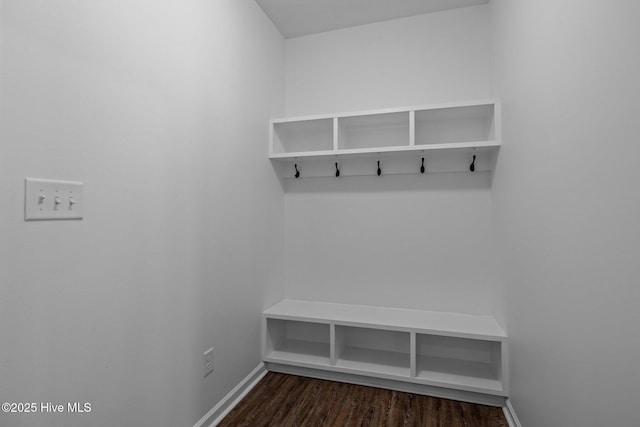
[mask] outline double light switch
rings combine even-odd
[[[25,220],[83,219],[83,182],[61,181],[27,178],[25,180]]]

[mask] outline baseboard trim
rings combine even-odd
[[[271,371],[320,379],[354,384],[387,389],[409,393],[419,394],[448,399],[473,403],[498,407],[504,407],[506,398],[500,396],[457,390],[393,380],[344,373],[275,363],[270,362],[266,364],[267,370]]]
[[[504,408],[503,406],[503,411],[507,420],[509,427],[522,427],[522,426],[509,399],[506,399],[506,402]]]
[[[263,362],[261,363],[235,387],[219,402],[200,419],[193,427],[214,427],[221,422],[223,418],[227,415],[266,374],[268,372]]]

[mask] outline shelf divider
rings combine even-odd
[[[334,116],[333,121],[333,150],[337,153],[339,149],[339,129],[338,118]]]
[[[331,323],[330,326],[330,364],[333,366],[337,365],[336,364],[337,357],[336,352],[336,327],[335,323]]]
[[[416,336],[416,332],[411,330],[410,335],[410,374],[411,378],[416,377],[417,371],[417,355]]]
[[[410,114],[409,133],[409,146],[411,147],[415,146],[415,112],[416,111],[412,110],[408,113]]]

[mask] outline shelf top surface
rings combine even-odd
[[[493,317],[488,315],[475,315],[459,313],[443,312],[381,307],[284,299],[263,312],[265,317],[304,321],[318,321],[328,323],[336,323],[350,326],[373,327],[410,330],[421,333],[502,341],[506,339],[506,335],[504,331]]]
[[[287,117],[277,118],[271,119],[271,123],[286,123],[300,121],[307,121],[338,118],[347,118],[351,117],[400,113],[412,111],[437,110],[441,109],[460,108],[488,105],[496,105],[497,99],[483,99],[460,102],[454,102],[435,104],[413,106],[372,110],[357,111],[329,114],[323,114],[303,116]]]

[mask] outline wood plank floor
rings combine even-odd
[[[269,372],[247,396],[224,418],[218,427],[259,426],[298,426],[302,427],[315,426],[368,426],[372,427],[385,426],[454,427],[509,427],[501,408],[466,403],[401,392]]]

